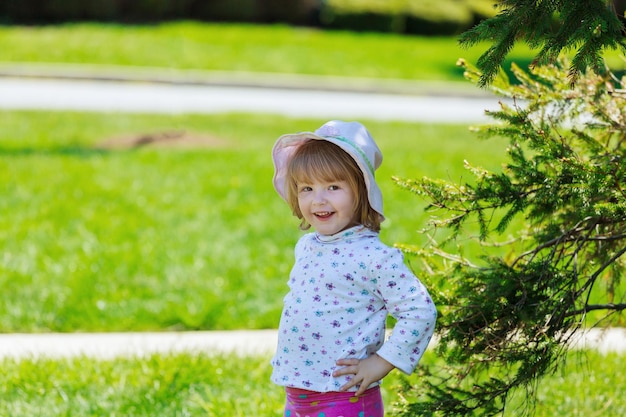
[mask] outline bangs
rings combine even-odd
[[[356,165],[352,158],[335,145],[325,141],[311,140],[309,146],[303,146],[290,163],[288,175],[297,183],[310,183],[316,180],[327,182],[348,180],[350,175],[346,163],[349,165]],[[328,148],[334,150],[330,152],[320,151],[320,148]]]

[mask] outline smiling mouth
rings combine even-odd
[[[318,212],[313,214],[319,218],[326,218],[330,217],[333,213],[334,212]]]

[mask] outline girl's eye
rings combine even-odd
[[[341,188],[337,185],[331,185],[330,187],[329,185],[329,190],[338,190]]]
[[[299,191],[301,192],[305,192],[313,190],[310,188],[312,187],[307,186],[303,186],[301,187],[300,187]]]

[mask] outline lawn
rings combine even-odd
[[[343,31],[325,31],[308,28],[294,28],[280,25],[262,26],[235,24],[203,24],[191,22],[176,22],[157,25],[73,24],[37,27],[0,26],[0,42],[3,46],[1,63],[82,64],[188,70],[229,71],[321,75],[335,75],[359,77],[424,80],[463,81],[462,70],[456,66],[457,58],[462,57],[474,62],[485,48],[478,47],[462,50],[453,37],[409,37],[392,34],[358,33]],[[513,51],[511,58],[522,64],[529,63],[528,48],[521,46]]]
[[[317,128],[323,120],[296,120],[266,115],[188,115],[168,116],[83,113],[5,112],[0,114],[0,181],[4,187],[0,208],[5,215],[0,217],[0,289],[5,296],[0,300],[0,332],[167,330],[271,328],[277,324],[294,244],[300,234],[287,206],[270,186],[273,169],[269,151],[279,134]],[[459,179],[464,176],[463,159],[498,169],[505,143],[481,143],[463,125],[449,126],[365,121],[385,153],[385,162],[377,175],[385,196],[387,218],[381,235],[388,242],[420,242],[423,238],[416,232],[428,222],[419,200],[394,185],[390,176],[420,177],[426,175]],[[159,146],[114,147],[110,142],[121,144],[126,137],[184,130],[200,140],[194,147]]]
[[[280,25],[212,24],[185,21],[148,25],[136,25],[77,23],[47,26],[0,26],[0,42],[3,46],[0,66],[28,63],[41,65],[62,64],[125,68],[171,70],[258,72],[264,73],[338,76],[431,81],[463,81],[463,71],[455,64],[460,57],[474,64],[490,45],[481,44],[468,48],[462,48],[455,37],[431,37],[363,32],[335,31]],[[503,67],[508,70],[512,61],[524,68],[530,63],[536,51],[523,44],[517,44],[506,58]],[[626,63],[620,53],[608,50],[604,56],[612,70],[623,72],[626,68]]]
[[[4,375],[0,380],[0,415],[50,417],[68,416],[77,417],[106,416],[114,417],[191,416],[224,417],[244,417],[253,413],[261,417],[280,416],[284,400],[282,389],[269,383],[270,368],[267,357],[242,358],[234,356],[180,353],[171,355],[153,355],[143,358],[99,360],[80,358],[53,360],[46,359],[0,360]],[[622,372],[614,372],[622,367],[624,356],[613,354],[604,356],[593,352],[573,352],[569,355],[566,368],[560,373],[546,377],[537,388],[536,417],[553,417],[559,415],[570,417],[587,417],[595,415],[620,416],[626,408],[626,398],[622,394],[626,379]],[[400,403],[397,393],[401,380],[406,377],[394,370],[383,382],[383,396],[389,416]],[[514,395],[504,417],[518,416],[525,396],[521,391]],[[432,363],[438,360],[428,351],[424,358],[424,363]],[[408,380],[415,382],[415,375]]]

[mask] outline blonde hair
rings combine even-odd
[[[346,181],[355,196],[354,209],[356,216],[355,221],[376,232],[380,231],[381,216],[369,205],[368,193],[362,172],[354,159],[340,147],[328,141],[313,139],[308,139],[295,152],[288,164],[285,181],[285,186],[287,201],[294,215],[301,220],[300,230],[308,230],[311,226],[305,220],[299,207],[297,187],[298,183],[310,183],[318,180],[326,182],[339,181]]]

